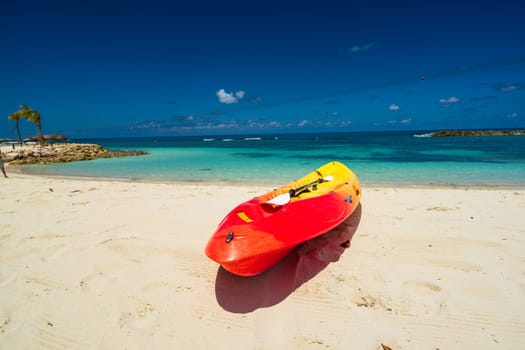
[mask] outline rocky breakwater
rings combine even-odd
[[[5,163],[12,165],[42,164],[55,163],[60,163],[76,161],[91,160],[101,158],[109,158],[131,156],[144,155],[148,152],[129,150],[120,150],[116,151],[108,150],[101,146],[96,144],[89,144],[68,143],[64,144],[53,144],[42,146],[30,146],[16,147],[12,150],[2,152]]]
[[[431,134],[434,137],[441,137],[462,136],[498,136],[521,135],[525,135],[525,130],[520,130],[447,130],[437,131]]]

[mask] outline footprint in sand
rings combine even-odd
[[[6,333],[5,332],[7,327],[10,321],[10,317],[1,310],[0,311],[0,334]]]
[[[411,292],[417,295],[422,296],[432,295],[433,294],[442,291],[441,287],[435,284],[429,282],[421,281],[410,281],[405,283],[405,284]]]
[[[137,302],[135,307],[130,311],[121,313],[121,316],[119,320],[120,326],[122,328],[128,328],[139,329],[147,332],[152,335],[159,326],[156,321],[155,313],[155,309],[153,305],[149,303]]]
[[[388,311],[392,311],[391,307],[386,306],[386,302],[380,298],[365,294],[366,295],[356,295],[356,296],[352,298],[354,303],[359,307],[374,308],[379,308]]]
[[[456,210],[460,209],[458,207],[454,208],[438,206],[433,207],[427,208],[427,211],[436,211],[443,212]]]

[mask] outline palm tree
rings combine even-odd
[[[19,145],[22,145],[22,139],[20,131],[19,123],[21,118],[24,117],[23,113],[21,110],[17,110],[19,111],[14,112],[8,116],[8,120],[15,121],[16,123],[16,129],[18,137],[19,143]]]
[[[42,133],[41,120],[41,116],[39,112],[30,108],[29,109],[25,114],[25,118],[30,121],[34,123],[37,129],[38,135],[38,141],[41,147],[42,146],[44,145],[44,138]]]
[[[16,120],[17,124],[17,130],[19,137],[20,142],[21,138],[19,130],[19,122],[20,118],[24,118],[34,123],[37,129],[38,135],[38,140],[40,145],[43,146],[44,144],[44,138],[42,133],[41,120],[41,116],[39,112],[30,108],[29,106],[25,105],[20,105],[18,110],[7,117],[10,120]]]

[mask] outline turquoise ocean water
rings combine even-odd
[[[423,132],[363,132],[359,133],[341,133],[211,136],[93,139],[71,140],[75,142],[97,143],[109,149],[138,149],[148,151],[149,155],[143,156],[24,167],[23,172],[54,175],[121,178],[162,181],[198,181],[283,184],[300,177],[329,161],[336,160],[343,162],[356,173],[364,185],[391,185],[408,186],[431,185],[470,186],[525,186],[525,136],[495,136],[434,138]]]

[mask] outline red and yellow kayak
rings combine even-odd
[[[243,276],[257,275],[274,265],[299,244],[323,234],[340,224],[352,214],[359,204],[361,197],[360,183],[356,175],[342,163],[330,162],[300,179],[238,205],[221,221],[205,248],[206,255],[232,273]]]

